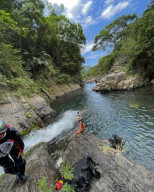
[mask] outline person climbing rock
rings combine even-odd
[[[20,134],[13,128],[11,127],[6,126],[4,122],[1,119],[0,121],[0,166],[2,166],[4,170],[5,173],[8,173],[16,175],[16,178],[13,184],[13,186],[17,184],[20,181],[26,181],[28,177],[25,174],[25,168],[26,162],[23,158],[24,152],[23,153],[24,148],[24,144]]]
[[[113,134],[111,139],[110,137],[108,140],[104,140],[103,143],[110,142],[112,146],[114,149],[118,149],[122,150],[123,145],[124,143],[123,144],[123,139],[119,136],[115,134]]]
[[[74,136],[75,137],[79,134],[81,133],[84,134],[84,129],[86,128],[85,125],[82,120],[82,116],[78,111],[78,116],[80,116],[76,118],[75,121],[78,121],[79,125],[79,130],[77,131],[76,132]]]

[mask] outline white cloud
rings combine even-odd
[[[82,12],[84,16],[89,10],[92,4],[92,1],[87,2],[84,6],[83,5]]]
[[[102,18],[106,18],[109,19],[115,15],[115,14],[124,9],[129,5],[129,2],[127,1],[123,1],[125,2],[120,2],[115,6],[111,5],[109,6],[104,10],[103,11],[101,15]]]
[[[114,2],[116,0],[106,0],[105,3],[106,4],[110,4]]]
[[[94,44],[93,42],[89,42],[91,43],[87,43],[82,51],[82,55],[83,54],[87,53],[91,51]]]
[[[95,59],[101,56],[98,54],[91,54],[85,58],[90,59]]]
[[[58,4],[56,5],[64,4],[65,8],[69,10],[71,10],[80,3],[81,0],[70,0],[72,1],[68,0],[49,0],[47,1],[53,4]]]
[[[82,18],[83,16],[87,14],[92,4],[92,0],[91,0],[87,2],[88,1],[78,0],[49,0],[47,1],[51,3],[52,4],[57,4],[59,6],[61,4],[63,4],[65,9],[64,10],[64,15],[65,15],[70,19]]]
[[[93,16],[86,16],[88,17],[83,17],[85,18],[79,21],[83,28],[87,28],[88,26],[93,25],[99,22],[97,20],[96,18],[95,20],[91,17]]]

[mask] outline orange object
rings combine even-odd
[[[79,127],[80,127],[78,131],[77,130],[74,136],[75,138],[78,134],[82,133],[83,133],[83,132],[85,128],[85,126],[81,120],[79,122]]]
[[[59,190],[62,188],[63,182],[61,179],[56,185],[56,189]]]

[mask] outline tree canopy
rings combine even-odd
[[[134,21],[137,17],[136,14],[132,14],[134,15],[124,15],[118,18],[108,25],[104,27],[106,28],[102,30],[101,30],[99,34],[95,36],[94,45],[92,50],[94,51],[104,49],[102,50],[106,50],[106,47],[115,47],[118,41],[120,41],[124,36],[124,31],[130,23]]]
[[[98,76],[105,74],[115,65],[121,65],[126,69],[128,73],[137,75],[141,76],[139,77],[146,82],[154,78],[154,53],[153,49],[154,41],[154,0],[152,0],[148,7],[140,18],[137,18],[136,14],[130,15],[124,15],[118,18],[101,30],[99,34],[95,38],[93,49],[93,51],[109,49],[113,51],[108,55],[99,59],[98,64],[94,67],[89,70],[85,75],[85,77]]]
[[[75,80],[75,76],[80,76],[83,62],[84,64],[84,59],[81,54],[81,50],[82,46],[86,43],[86,39],[81,26],[82,25],[73,23],[63,15],[57,15],[54,9],[51,4],[44,4],[44,0],[0,0],[0,42],[1,40],[0,49],[0,75],[4,76],[9,80],[16,78],[17,76],[23,78],[23,73],[31,79],[35,81],[40,78],[40,74],[46,71],[46,75],[51,79],[56,79],[56,74],[58,79],[58,75],[64,74],[60,76],[63,77],[63,82],[67,79],[71,81]],[[19,66],[12,64],[17,62]],[[11,63],[10,56],[13,58]],[[16,69],[18,68],[22,69],[19,71]],[[62,82],[62,81],[57,80],[57,82]],[[63,8],[62,5],[59,10]],[[49,15],[45,14],[45,10],[47,14]]]

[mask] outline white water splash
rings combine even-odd
[[[73,126],[74,119],[76,116],[76,111],[68,111],[64,112],[61,118],[56,122],[48,126],[47,126],[45,130],[40,130],[33,132],[32,132],[24,139],[25,147],[25,151],[29,150],[30,148],[34,146],[38,143],[42,142],[46,142],[50,141],[55,137],[62,133],[63,131],[71,129]]]
[[[74,119],[77,115],[77,111],[69,111],[71,110],[64,112],[60,118],[55,122],[52,124],[48,126],[47,126],[45,130],[38,130],[34,132],[32,132],[28,135],[27,136],[24,140],[25,147],[24,152],[28,151],[31,148],[37,144],[41,142],[46,142],[50,141],[55,137],[62,133],[63,131],[71,129],[73,127]],[[0,167],[0,174],[2,174],[4,172],[2,167]]]

